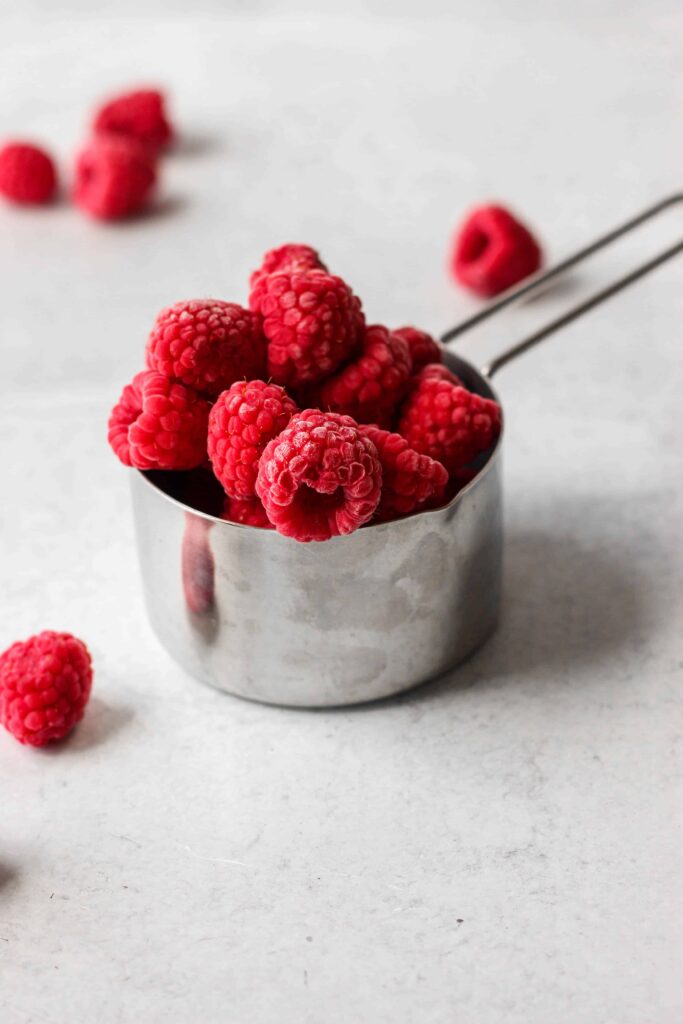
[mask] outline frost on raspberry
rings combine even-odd
[[[389,425],[394,411],[406,391],[411,372],[412,364],[408,345],[405,340],[381,326],[372,326],[366,329],[361,354],[337,374],[324,381],[319,392],[319,404],[321,408],[350,415],[360,423],[374,423],[381,426]]]
[[[499,206],[484,206],[472,211],[456,234],[451,259],[451,269],[455,280],[482,297],[491,297],[511,287],[539,269],[542,262],[541,249],[530,231],[505,209]]]
[[[443,359],[443,348],[431,335],[414,327],[406,326],[391,332],[403,339],[408,345],[412,361],[413,373],[417,373],[425,366],[429,364],[440,364]]]
[[[206,459],[209,403],[194,391],[154,371],[142,371],[124,389],[110,416],[108,427],[108,438],[110,446],[123,464],[143,470],[153,469],[186,470],[200,466]]]
[[[380,500],[382,471],[377,449],[371,440],[363,435],[351,417],[309,409],[293,416],[287,428],[267,445],[260,459],[256,490],[269,518],[279,533],[303,542],[320,541],[351,533],[370,520]]]
[[[364,323],[360,302],[350,289],[340,278],[318,270],[271,273],[265,280],[258,310],[263,314],[263,329],[268,342],[267,358],[268,376],[274,381],[285,386],[296,387],[323,379],[352,357],[362,338]]]
[[[283,431],[298,408],[280,385],[254,380],[237,382],[219,396],[210,413],[208,439],[208,453],[216,476],[228,495],[237,499],[253,499],[260,455],[268,442]]]
[[[24,205],[42,204],[49,203],[54,197],[57,184],[57,175],[53,160],[45,150],[29,143],[19,141],[8,143],[0,149],[0,193],[11,202]]]
[[[154,160],[147,150],[134,140],[112,136],[103,136],[95,139],[85,146],[77,156],[73,192],[73,199],[76,205],[91,217],[102,220],[115,220],[129,217],[143,210],[151,197],[157,181],[156,166]]]
[[[377,521],[388,521],[411,513],[426,507],[436,507],[443,502],[449,473],[441,463],[412,449],[406,439],[399,434],[390,432],[371,425],[361,426],[361,432],[374,443],[377,449],[382,467],[382,494],[375,516]]]
[[[90,655],[84,643],[70,634],[45,631],[24,641],[14,643],[0,657],[0,720],[7,730],[22,743],[37,747],[64,738],[82,718],[91,692],[93,672]]]
[[[133,139],[154,151],[162,149],[172,141],[173,131],[165,110],[165,98],[162,92],[156,89],[137,89],[112,98],[97,111],[93,124],[95,134],[115,135]]]
[[[283,272],[293,273],[298,271],[317,270],[327,272],[327,268],[321,260],[317,251],[310,246],[302,244],[289,243],[266,252],[264,256],[260,267],[250,275],[250,288],[249,305],[252,310],[259,312],[261,302],[265,289],[265,280],[274,273]]]
[[[501,411],[497,403],[444,380],[427,376],[411,391],[402,409],[398,430],[412,448],[442,463],[452,475],[466,467],[476,456],[490,447],[499,435],[501,426]]]
[[[159,313],[147,342],[146,356],[147,366],[214,398],[238,379],[250,380],[264,376],[266,355],[260,317],[235,303],[212,299],[181,301]]]

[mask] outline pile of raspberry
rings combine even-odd
[[[428,334],[411,326],[396,329],[366,324],[360,301],[346,282],[329,271],[311,246],[289,244],[268,252],[251,276],[248,307],[216,299],[182,301],[158,313],[146,345],[146,367],[124,389],[109,418],[108,441],[122,463],[137,468],[213,473],[225,492],[223,518],[249,527],[273,529],[300,542],[321,541],[348,534],[370,523],[385,522],[446,504],[472,475],[501,432],[501,411],[495,402],[472,392],[443,363],[443,348]]]

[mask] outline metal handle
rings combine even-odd
[[[546,271],[533,277],[519,287],[508,291],[495,301],[474,315],[443,334],[441,338],[442,343],[446,344],[508,306],[542,289],[544,285],[659,214],[673,206],[683,202],[683,193],[676,193],[660,201],[589,244]],[[649,273],[668,260],[683,252],[683,239],[596,293],[584,301],[503,352],[481,370],[486,376],[491,377],[503,366],[547,337]]]

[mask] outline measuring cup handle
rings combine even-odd
[[[518,288],[509,291],[475,315],[446,332],[440,340],[446,344],[504,308],[538,291],[547,283],[669,208],[683,202],[683,193],[677,193],[663,199],[578,251],[545,272],[535,276]],[[683,239],[594,294],[584,301],[503,352],[482,369],[483,374],[491,377],[503,366],[553,333],[570,323],[683,251]]]

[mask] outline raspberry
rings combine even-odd
[[[287,386],[295,386],[320,380],[332,373],[352,355],[362,335],[364,320],[359,301],[341,279],[320,270],[273,273],[264,279],[257,305],[264,318],[263,328],[268,341],[268,375],[277,383]]]
[[[509,288],[537,270],[541,266],[542,254],[539,246],[531,233],[504,208],[497,206],[483,206],[473,211],[467,218],[457,233],[451,258],[451,268],[455,279],[475,293],[484,297],[491,297]]]
[[[443,350],[441,345],[427,333],[412,327],[408,326],[397,329],[392,332],[405,340],[409,347],[414,374],[418,372],[428,364],[441,364],[443,357]]]
[[[102,136],[88,143],[77,157],[73,193],[74,202],[85,212],[96,219],[113,220],[124,218],[139,212],[146,204],[156,184],[156,171],[154,161],[143,147],[131,140],[114,136]]]
[[[212,409],[209,417],[208,452],[215,475],[229,496],[240,499],[254,498],[259,458],[266,444],[285,429],[298,407],[281,386],[257,380],[249,382],[237,382],[221,394]]]
[[[47,630],[22,642],[16,642],[0,656],[0,721],[19,742],[38,747],[65,737],[82,718],[92,687],[92,669],[90,653],[84,643],[68,633],[60,633]]]
[[[259,498],[247,499],[237,499],[226,496],[223,512],[221,518],[228,521],[248,526],[266,529],[274,529],[273,525],[268,518],[265,510]]]
[[[382,492],[375,519],[386,521],[411,513],[428,503],[433,508],[442,501],[448,479],[448,472],[441,463],[412,449],[405,438],[372,425],[361,426],[361,432],[373,442],[378,452],[382,468]]]
[[[409,387],[411,391],[425,379],[435,379],[448,381],[456,386],[464,387],[463,382],[446,366],[440,363],[429,363],[421,369],[419,373],[415,374],[411,379]]]
[[[149,367],[210,396],[217,396],[237,380],[262,377],[265,367],[265,345],[258,316],[236,304],[212,299],[183,301],[163,310],[157,317],[147,343],[146,360]]]
[[[318,254],[312,247],[301,244],[289,243],[269,251],[264,255],[261,266],[250,275],[250,290],[249,305],[252,310],[258,311],[265,288],[266,278],[276,272],[287,272],[292,273],[296,271],[315,270],[327,271]]]
[[[209,542],[209,534],[214,524],[209,520],[203,519],[190,513],[185,513],[185,525],[181,548],[181,574],[183,590],[187,607],[192,614],[199,615],[206,614],[214,607],[214,589],[215,567],[213,555]]]
[[[256,487],[269,519],[279,533],[303,542],[324,540],[353,532],[369,520],[375,512],[380,498],[382,471],[376,447],[360,430],[351,417],[310,409],[294,415],[287,428],[267,445],[261,457]]]
[[[448,381],[429,376],[420,381],[409,395],[403,408],[398,430],[406,439],[412,448],[442,463],[451,474],[466,466],[477,454],[487,449],[500,433],[501,413],[497,403],[472,393]]]
[[[108,427],[108,442],[123,464],[144,470],[149,469],[185,470],[197,467],[205,461],[206,455],[209,403],[194,391],[154,371],[141,371],[124,389],[110,416]]]
[[[53,199],[57,183],[57,177],[54,163],[50,156],[42,149],[31,144],[17,141],[6,145],[0,149],[0,192],[6,199],[19,204],[45,204]]]
[[[319,403],[322,408],[352,416],[359,422],[385,425],[389,423],[392,413],[403,396],[411,373],[411,359],[408,343],[382,326],[373,326],[366,329],[361,355],[356,360],[345,367],[335,376],[324,381],[319,393]]]
[[[120,95],[105,103],[97,112],[93,124],[93,129],[96,134],[116,135],[131,138],[154,151],[158,151],[168,145],[172,139],[173,132],[165,113],[165,97],[160,91],[152,89],[142,89]]]

